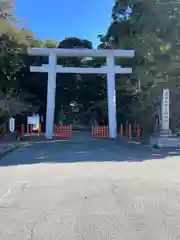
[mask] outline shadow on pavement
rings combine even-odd
[[[128,163],[137,162],[141,162],[149,160],[164,159],[171,156],[180,156],[180,149],[176,150],[164,150],[152,149],[145,145],[143,145],[139,142],[132,141],[128,140],[113,140],[85,139],[80,139],[76,141],[61,142],[55,143],[44,143],[32,144],[30,143],[9,154],[2,158],[0,162],[0,166],[26,165],[28,164],[51,163],[67,163],[90,162],[130,162]]]

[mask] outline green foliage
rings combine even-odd
[[[55,39],[49,39],[44,42],[44,47],[51,48],[56,48],[58,43],[57,42]]]
[[[1,15],[0,26],[0,92],[1,90],[0,103],[1,115],[6,113],[11,116],[12,115],[20,113],[26,109],[29,109],[30,106],[25,101],[24,97],[22,98],[20,93],[21,87],[19,84],[22,68],[26,67],[25,62],[27,57],[26,50],[28,46],[34,46],[35,40],[33,33],[26,29],[17,29],[15,19],[12,13],[12,5],[11,1],[0,1],[0,11]]]
[[[13,19],[12,12],[13,3],[12,0],[0,0],[0,18],[2,22],[2,20],[11,21]]]

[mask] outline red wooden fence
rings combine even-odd
[[[109,136],[109,131],[108,126],[92,126],[92,137],[95,138],[108,138]]]
[[[61,138],[71,138],[72,136],[72,125],[55,125],[54,134],[55,139],[56,137]]]

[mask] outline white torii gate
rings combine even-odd
[[[109,135],[111,139],[115,139],[117,135],[116,110],[116,104],[115,81],[115,74],[128,74],[132,73],[132,68],[123,68],[120,66],[115,66],[114,57],[126,57],[130,58],[134,57],[134,50],[111,50],[79,49],[71,49],[37,48],[28,48],[28,55],[45,56],[49,56],[49,64],[45,64],[41,66],[31,66],[30,69],[31,72],[48,72],[47,102],[46,123],[46,131],[45,135],[47,139],[52,139],[54,132],[54,119],[55,103],[56,81],[56,73],[70,73],[93,74],[107,74],[108,104],[108,109],[109,131]],[[57,56],[70,57],[106,57],[107,64],[108,65],[96,68],[72,67],[64,67],[57,64]]]

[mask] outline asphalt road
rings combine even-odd
[[[180,160],[178,152],[155,151],[133,143],[102,141],[98,141],[70,143],[65,142],[59,143],[38,144],[21,148],[1,159],[0,166],[0,239],[17,240],[119,240],[157,240],[180,239]]]

